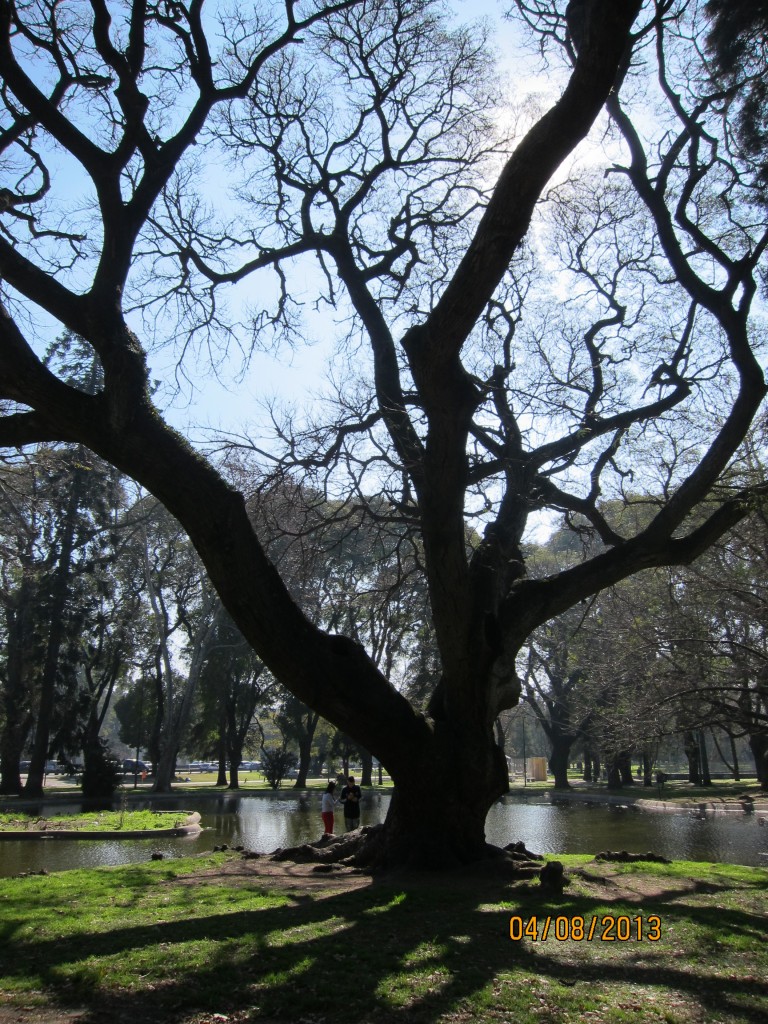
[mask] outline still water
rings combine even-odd
[[[596,853],[606,849],[644,852],[651,850],[672,859],[718,861],[768,867],[768,820],[761,826],[761,815],[730,814],[704,820],[687,811],[679,813],[644,812],[599,806],[573,805],[555,806],[545,803],[508,798],[491,809],[486,826],[487,841],[502,846],[521,839],[529,850],[541,853]],[[191,795],[162,801],[163,810],[199,810],[204,831],[195,837],[136,840],[48,840],[0,841],[0,877],[43,868],[49,871],[147,861],[154,851],[169,857],[199,854],[225,844],[262,852],[315,840],[322,834],[319,793],[302,800],[278,794],[240,796],[223,794],[204,798]],[[362,807],[362,825],[383,822],[390,798],[373,794]],[[81,807],[80,803],[56,804],[57,813],[77,813]],[[336,831],[343,829],[343,820],[336,816]]]

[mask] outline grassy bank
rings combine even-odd
[[[768,871],[727,865],[603,865],[583,856],[565,857],[573,882],[561,898],[544,898],[537,885],[511,887],[482,873],[450,878],[410,876],[373,883],[358,876],[319,876],[306,869],[274,867],[219,854],[202,858],[0,881],[0,1004],[13,1007],[11,1019],[63,1022],[74,1008],[83,1010],[83,1021],[128,1020],[150,1022],[295,1021],[330,1024],[373,1022],[557,1021],[649,1022],[756,1022],[768,1014]],[[510,939],[510,920],[529,931],[519,942]],[[591,941],[586,934],[596,918]]]
[[[63,831],[101,832],[106,831],[137,831],[171,829],[178,828],[184,824],[187,818],[187,812],[170,812],[143,810],[138,811],[123,809],[114,811],[85,812],[76,814],[53,814],[49,816],[31,815],[17,812],[0,813],[0,831],[9,832]]]

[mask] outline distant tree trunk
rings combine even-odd
[[[301,789],[306,788],[311,758],[312,737],[304,735],[297,741],[299,753],[299,758],[296,781],[293,788]]]
[[[554,786],[558,789],[569,788],[568,771],[570,752],[575,737],[567,734],[562,734],[552,731],[549,737],[551,748],[551,752],[548,761],[548,767],[554,777]]]
[[[735,781],[741,781],[740,767],[739,763],[737,750],[735,740],[732,734],[728,733],[732,756],[733,764],[733,777]]]
[[[651,751],[647,748],[643,748],[642,757],[643,781],[644,786],[649,787],[653,785],[653,770],[654,758]]]
[[[25,742],[31,725],[31,716],[25,716],[26,722],[23,718],[9,719],[9,702],[7,698],[4,702],[5,708],[5,723],[0,740],[0,794],[7,795],[20,795],[22,791],[20,764]],[[14,714],[13,708],[10,714]]]
[[[755,762],[756,772],[759,783],[762,789],[768,789],[768,733],[764,732],[754,733],[749,735],[749,743]]]
[[[152,680],[155,692],[155,710],[150,734],[147,740],[147,750],[155,772],[159,763],[162,726],[165,699],[162,675],[162,669],[159,652],[156,654],[156,671]]]
[[[622,775],[619,763],[619,755],[613,755],[610,759],[606,760],[607,784],[610,789],[618,789],[622,788]]]
[[[83,484],[80,471],[74,470],[72,484],[63,518],[60,539],[60,550],[51,592],[48,638],[40,683],[40,694],[30,766],[24,792],[25,796],[42,797],[46,762],[48,758],[50,733],[55,703],[56,687],[60,653],[65,634],[65,613],[72,567],[77,512],[82,496]]]
[[[694,734],[690,731],[686,731],[683,735],[683,745],[689,768],[688,773],[688,781],[696,785],[701,785],[700,753],[699,747]]]
[[[217,745],[218,755],[217,754],[218,768],[216,786],[227,786],[229,781],[229,788],[239,788],[231,785],[232,779],[227,777],[228,724],[226,708],[222,700],[219,706],[219,721]],[[230,756],[230,767],[232,764],[232,759]]]
[[[371,787],[373,784],[372,778],[373,764],[373,758],[370,752],[363,749],[361,752],[361,774],[360,785],[366,787]]]
[[[230,747],[230,760],[229,781],[228,788],[231,790],[239,790],[239,768],[242,757],[242,748],[236,743]],[[226,785],[228,780],[225,772],[223,778],[223,784],[217,781],[217,785],[222,784]]]
[[[204,605],[200,613],[200,620],[190,641],[191,659],[186,683],[180,698],[173,704],[169,704],[163,725],[160,761],[157,767],[153,792],[166,793],[171,791],[178,751],[184,738],[191,714],[210,639],[217,619],[224,614],[221,603],[212,617],[211,612],[217,600],[212,591],[204,590]],[[165,644],[166,673],[170,671],[170,661]]]
[[[0,692],[0,720],[2,724],[0,735],[0,793],[8,795],[19,795],[22,791],[20,762],[33,720],[30,705],[36,667],[33,647],[34,587],[25,570],[14,605],[6,608],[7,644],[7,655],[5,684]]]
[[[299,752],[298,772],[294,788],[301,789],[306,788],[311,759],[311,750],[320,716],[307,707],[304,728],[299,732],[294,732]]]
[[[710,773],[708,755],[706,743],[706,738],[703,730],[698,730],[697,736],[700,750],[701,778],[701,786],[712,786],[712,781]]]
[[[735,781],[740,781],[738,759],[734,740],[732,735],[727,732],[730,743],[732,758],[732,763],[729,763],[723,753],[713,728],[711,733],[714,744],[719,757],[722,762],[729,771]]]
[[[632,772],[631,751],[622,751],[618,756],[617,762],[621,778],[622,786],[631,786],[635,784],[635,780]]]

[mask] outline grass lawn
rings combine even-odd
[[[25,814],[20,812],[0,813],[0,831],[24,832],[69,830],[94,832],[107,831],[140,831],[178,828],[184,824],[187,818],[187,812],[181,811],[168,812],[144,810],[118,810],[114,811],[84,812],[78,814],[42,816]]]
[[[585,856],[563,857],[573,881],[562,897],[544,897],[537,884],[511,886],[482,870],[461,876],[405,876],[374,881],[359,875],[317,875],[312,869],[214,854],[199,858],[0,881],[0,1021],[86,1022],[195,1024],[246,1021],[346,1024],[389,1022],[459,1024],[476,1020],[520,1024],[539,1022],[756,1022],[768,1019],[768,870],[727,865],[597,864]],[[519,942],[510,939],[510,923],[529,932]]]

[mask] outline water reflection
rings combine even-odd
[[[671,859],[714,861],[768,866],[768,826],[762,828],[755,816],[732,815],[703,819],[691,813],[672,814],[641,812],[589,805],[555,805],[507,799],[491,808],[486,827],[488,841],[501,846],[521,839],[529,849],[539,852],[595,853],[607,849],[625,849],[637,852],[652,850]],[[44,868],[49,871],[147,861],[154,851],[170,857],[206,853],[216,845],[242,846],[261,853],[314,840],[322,834],[319,793],[302,798],[278,794],[201,796],[192,793],[161,802],[163,810],[199,810],[204,831],[196,837],[137,840],[53,840],[0,842],[0,876]],[[361,820],[363,825],[384,821],[390,798],[374,796],[362,807]],[[77,813],[81,803],[56,804],[57,813]],[[343,817],[336,815],[336,832],[343,830]],[[153,806],[150,800],[133,806]]]

